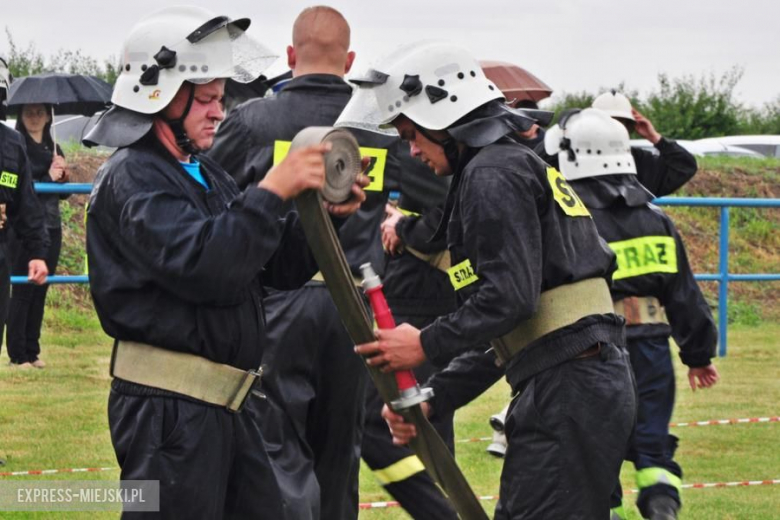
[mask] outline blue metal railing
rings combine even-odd
[[[780,273],[762,274],[733,274],[728,272],[729,226],[730,218],[729,207],[780,208],[780,199],[719,198],[697,197],[663,197],[655,200],[656,204],[668,206],[720,207],[719,272],[715,274],[698,274],[694,277],[700,281],[717,281],[719,285],[718,298],[719,356],[725,356],[727,352],[728,281],[780,281]],[[84,183],[35,183],[35,190],[39,193],[70,193],[87,194],[91,192],[92,184]],[[51,284],[68,283],[88,283],[87,275],[65,276],[49,276],[46,281]],[[27,278],[23,276],[12,276],[11,281],[16,284],[28,283]]]
[[[715,274],[698,274],[694,277],[700,281],[715,281],[719,282],[718,301],[719,356],[725,356],[727,352],[728,304],[728,281],[780,281],[780,273],[764,274],[732,274],[728,272],[729,232],[730,218],[729,207],[738,207],[780,208],[780,199],[717,198],[697,197],[663,197],[653,201],[657,204],[671,206],[716,207],[720,207],[719,256],[719,272]]]

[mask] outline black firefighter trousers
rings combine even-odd
[[[241,413],[233,413],[223,408],[176,397],[161,391],[115,379],[109,396],[108,413],[112,441],[121,470],[121,480],[160,480],[160,511],[156,513],[124,512],[122,519],[221,520],[225,519],[302,520],[316,517],[316,511],[310,511],[307,502],[298,500],[299,496],[318,492],[316,482],[298,479],[307,473],[298,468],[278,464],[273,460],[274,440],[295,435],[291,425],[278,420],[280,412],[271,402],[250,394]],[[265,441],[260,425],[276,415],[274,422],[286,431],[272,431],[270,442]]]
[[[505,423],[508,446],[501,478],[500,497],[495,516],[496,520],[545,519],[594,520],[610,518],[610,495],[616,481],[635,425],[636,405],[635,389],[627,352],[621,347],[602,343],[600,353],[594,356],[572,359],[539,373],[523,382]]]
[[[263,388],[275,401],[280,403],[297,431],[297,437],[285,439],[274,459],[308,458],[313,461],[315,474],[320,487],[319,503],[322,520],[356,520],[358,515],[360,455],[365,411],[364,403],[369,374],[360,357],[354,353],[354,344],[342,323],[334,303],[324,283],[312,281],[299,290],[272,293],[264,300],[269,341],[263,354],[264,376]],[[263,433],[275,424],[267,421],[263,426]]]

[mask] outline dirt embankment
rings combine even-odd
[[[735,273],[780,273],[780,209],[731,208],[730,256],[729,269]],[[716,169],[705,167],[677,194],[688,196],[764,198],[780,198],[780,168],[774,165],[741,167],[735,162]],[[719,210],[714,208],[665,207],[666,211],[672,216],[685,242],[694,273],[714,273],[718,271]],[[780,293],[777,282],[760,283],[752,282],[732,282],[729,289],[730,302],[734,304],[735,319],[743,320],[741,313],[765,319],[780,319]],[[68,219],[64,231],[64,246],[61,273],[76,274],[84,272],[84,234],[83,227],[84,209],[87,199],[86,195],[76,195],[67,200],[72,209],[67,211]],[[69,157],[72,182],[92,182],[98,169],[109,156],[89,153],[77,153]],[[703,282],[702,287],[708,299],[714,306],[717,302],[717,283]]]

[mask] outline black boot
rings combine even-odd
[[[677,512],[679,509],[679,504],[671,497],[663,495],[656,495],[648,500],[646,510],[648,520],[677,520]]]

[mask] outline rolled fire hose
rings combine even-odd
[[[338,186],[342,190],[333,195],[328,188],[327,194],[308,189],[297,197],[296,204],[307,239],[344,324],[355,345],[375,341],[371,319],[364,300],[354,282],[353,277],[329,215],[323,206],[323,199],[333,202],[342,202],[348,198],[350,189],[361,168],[361,158],[357,142],[347,130],[324,127],[310,127],[299,132],[293,140],[290,150],[325,143],[332,143],[332,150],[325,155],[326,169],[326,186]],[[411,448],[422,462],[429,474],[442,488],[463,520],[488,520],[487,516],[448,448],[423,413],[418,403],[400,412],[407,421],[415,425],[418,434],[410,443]],[[390,403],[400,398],[398,387],[394,376],[367,365],[370,375],[384,401]]]

